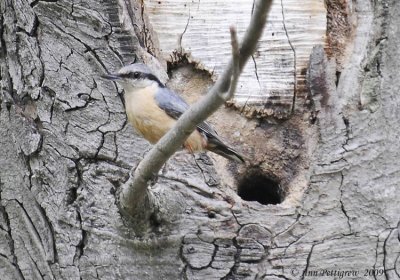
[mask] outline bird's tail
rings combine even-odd
[[[208,144],[206,148],[208,150],[224,157],[231,160],[234,160],[241,163],[245,163],[245,158],[233,149],[223,143],[219,139],[215,138],[210,138],[212,139],[208,139]]]

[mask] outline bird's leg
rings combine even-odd
[[[198,156],[197,154],[193,153],[191,153],[192,156],[195,163],[197,164]]]

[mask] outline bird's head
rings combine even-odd
[[[129,91],[136,90],[148,87],[148,86],[157,85],[161,87],[165,87],[160,81],[151,71],[145,64],[141,63],[135,63],[123,67],[116,73],[112,73],[101,76],[104,78],[110,80],[115,81],[121,84],[125,91]]]

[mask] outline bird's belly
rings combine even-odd
[[[172,128],[176,121],[176,120],[169,116],[161,109],[158,106],[151,95],[144,93],[131,98],[127,97],[125,101],[128,119],[137,131],[148,141],[153,144],[157,143],[161,137],[167,133]],[[191,152],[202,151],[206,146],[206,139],[196,129],[188,138],[183,145]]]
[[[156,116],[147,117],[149,116],[140,115],[135,117],[130,120],[132,124],[139,133],[147,140],[151,143],[154,144],[166,133],[173,127],[174,121],[170,120],[166,118],[159,118]]]
[[[131,123],[140,134],[147,140],[154,145],[156,143],[172,128],[176,121],[167,115],[164,117],[159,118],[159,116],[153,114],[150,118],[146,116],[133,117]],[[187,139],[184,144],[185,148],[192,152],[203,151],[206,146],[206,139],[196,129]]]

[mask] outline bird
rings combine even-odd
[[[173,127],[179,117],[189,108],[189,104],[178,94],[165,86],[153,73],[148,66],[142,63],[133,63],[123,67],[115,73],[109,73],[101,76],[106,79],[117,82],[123,87],[124,91],[125,110],[129,121],[133,126],[145,139],[154,144]],[[197,125],[196,130],[190,134],[185,141],[183,146],[191,153],[200,152],[207,150],[226,158],[241,163],[245,163],[244,157],[232,148],[223,142],[213,127],[206,121]]]

